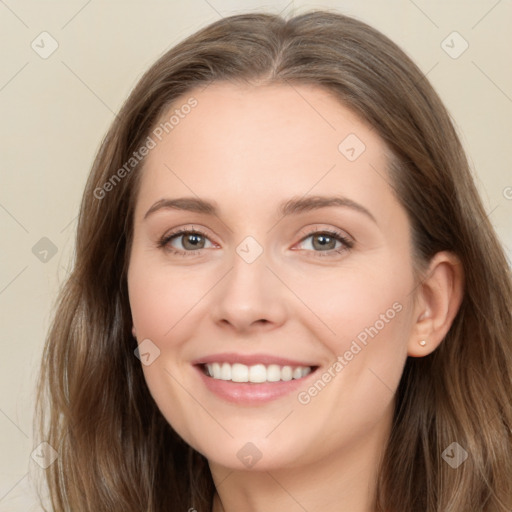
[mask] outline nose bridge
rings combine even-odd
[[[266,323],[279,324],[284,320],[285,304],[283,294],[283,286],[267,267],[270,263],[266,252],[261,244],[253,236],[247,236],[236,248],[231,260],[231,269],[222,280],[222,284],[218,287],[212,312],[215,322],[227,322],[239,329],[248,329],[253,323],[262,321]]]

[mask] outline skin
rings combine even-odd
[[[135,210],[134,236],[127,279],[135,334],[139,343],[148,338],[161,351],[157,359],[142,368],[150,391],[165,418],[188,443],[207,457],[217,489],[213,510],[372,512],[377,467],[390,432],[395,393],[407,356],[420,357],[431,353],[444,338],[460,304],[462,275],[455,256],[440,252],[430,263],[425,279],[419,282],[414,277],[409,220],[388,182],[384,141],[326,91],[316,86],[250,86],[216,83],[203,90],[195,90],[177,100],[170,111],[194,96],[199,104],[152,149],[145,163]],[[402,308],[306,405],[299,402],[295,392],[268,403],[252,406],[230,403],[209,392],[190,361],[216,352],[263,353],[315,362],[320,368],[301,390],[306,390],[350,348],[352,341],[397,303]],[[305,196],[341,195],[365,207],[376,220],[350,207],[331,206],[282,217],[278,212],[280,202]],[[163,207],[144,218],[147,211],[160,199],[186,197],[204,198],[217,204],[218,216]],[[190,236],[178,236],[161,249],[157,241],[175,228],[200,229],[208,236],[191,256]],[[337,148],[348,134],[355,134],[367,148],[355,161],[349,161]],[[249,264],[235,250],[248,235],[253,237],[264,252]],[[323,229],[340,231],[354,246],[335,254],[342,242],[330,242],[325,250],[318,242]],[[250,441],[261,452],[261,459],[250,469],[236,455]],[[171,253],[172,248],[190,252],[185,257]]]

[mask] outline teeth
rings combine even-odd
[[[249,378],[249,367],[241,364],[233,364],[231,368],[231,380],[234,382],[248,382]]]
[[[249,367],[248,374],[248,381],[255,383],[265,382],[267,378],[267,371],[264,365],[259,364],[254,366]]]
[[[300,367],[298,367],[293,370],[293,377],[294,379],[298,379],[302,377],[302,371]]]
[[[221,368],[220,371],[220,376],[219,378],[223,380],[231,380],[231,365],[227,363],[224,363]],[[211,376],[212,375],[214,373],[210,372]],[[216,369],[212,370],[215,371],[215,370]]]
[[[267,371],[267,375],[266,380],[269,382],[276,382],[281,380],[281,367],[277,365],[269,365],[266,371]]]
[[[293,379],[299,379],[306,376],[312,371],[311,367],[299,366],[301,367],[281,366],[273,364],[266,366],[262,364],[257,364],[252,366],[236,363],[232,365],[226,362],[222,363],[214,362],[216,363],[206,364],[207,374],[211,377],[221,380],[229,380],[235,382],[242,382],[261,383],[266,382],[289,381]]]

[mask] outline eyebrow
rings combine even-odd
[[[302,213],[327,207],[344,207],[349,208],[363,214],[369,218],[375,223],[377,223],[376,219],[369,210],[360,204],[348,198],[337,196],[308,196],[300,198],[292,198],[280,204],[278,208],[278,213],[283,217]],[[168,209],[179,210],[218,216],[219,213],[217,205],[213,202],[198,198],[192,197],[173,198],[166,198],[162,199],[153,204],[145,214],[144,219],[157,211],[164,209]]]

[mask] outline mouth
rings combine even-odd
[[[204,356],[191,362],[206,390],[222,400],[241,406],[259,406],[292,395],[300,388],[306,385],[320,367],[306,360],[292,359],[271,354],[245,354],[229,352],[223,352]]]
[[[284,382],[303,379],[318,368],[317,366],[301,366],[270,364],[267,365],[260,363],[249,366],[241,363],[231,363],[220,361],[216,362],[203,363],[197,365],[206,376],[215,380],[228,381],[236,383],[250,383],[254,384],[271,383],[283,381]]]

